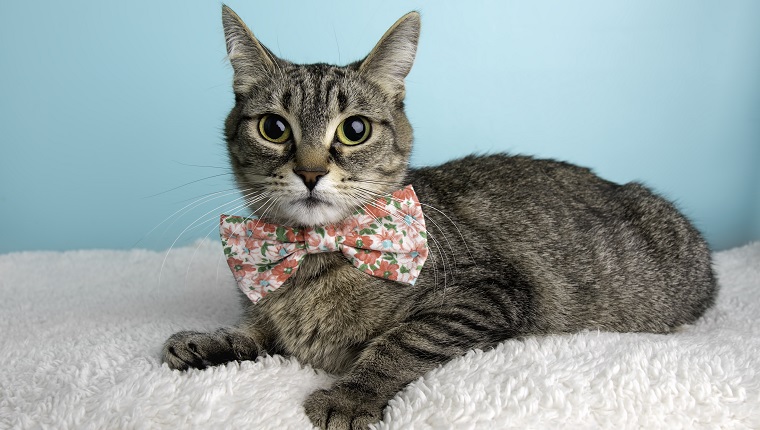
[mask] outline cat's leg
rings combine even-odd
[[[213,332],[208,333],[189,331],[182,331],[174,334],[165,342],[162,352],[162,361],[168,364],[171,369],[185,370],[189,368],[196,368],[200,369],[225,363],[231,361],[253,360],[263,352],[262,341],[250,330],[245,330],[238,328],[221,328]]]
[[[382,412],[389,400],[408,384],[439,365],[447,362],[473,348],[484,346],[482,341],[476,341],[470,336],[457,335],[450,330],[432,330],[431,321],[412,321],[401,324],[375,339],[362,353],[353,368],[337,381],[331,389],[318,391],[311,394],[304,403],[306,413],[314,425],[322,429],[364,429],[382,418]],[[492,337],[486,334],[481,340]]]

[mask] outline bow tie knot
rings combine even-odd
[[[220,221],[220,233],[228,263],[241,290],[254,302],[279,287],[296,272],[300,263],[306,255],[327,252],[341,252],[357,268],[371,275],[413,285],[417,278],[428,255],[427,234],[421,206],[413,189],[410,185],[359,209],[339,224],[301,228],[294,228],[267,223],[260,219],[222,215]]]
[[[304,241],[303,240],[305,252],[309,254],[314,254],[326,252],[339,252],[341,248],[342,242],[345,235],[336,234],[339,232],[332,232],[327,230],[331,227],[326,228],[322,227],[315,227],[311,228],[303,229]]]

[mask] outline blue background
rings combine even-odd
[[[413,165],[430,165],[473,152],[507,151],[561,159],[591,167],[602,176],[618,182],[641,180],[675,201],[706,235],[716,250],[760,239],[760,1],[666,1],[395,2],[305,1],[285,2],[229,1],[261,40],[277,54],[292,61],[345,63],[364,57],[391,23],[411,9],[422,11],[423,29],[416,64],[407,81],[407,111],[417,133]],[[236,195],[197,200],[208,193],[232,189],[222,136],[223,120],[233,103],[218,2],[150,1],[111,2],[77,0],[69,1],[5,1],[0,4],[0,252],[41,249],[120,248],[141,247],[162,249],[216,234],[217,216]]]

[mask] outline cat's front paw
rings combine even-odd
[[[224,328],[212,333],[206,333],[187,331],[178,332],[173,335],[165,342],[162,352],[162,361],[166,363],[173,369],[185,370],[189,368],[196,368],[200,369],[225,363],[230,361],[255,359],[257,355],[257,347],[252,340],[233,331]]]
[[[320,429],[336,430],[353,429],[351,430],[367,429],[369,425],[378,422],[382,417],[382,411],[385,405],[376,406],[377,402],[369,401],[351,392],[334,388],[330,390],[320,390],[311,394],[303,404],[307,415],[313,424]]]

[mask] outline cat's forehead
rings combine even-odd
[[[291,64],[286,68],[284,70],[289,78],[300,81],[318,82],[325,79],[338,78],[345,78],[347,74],[350,75],[353,71],[348,69],[347,67],[336,66],[325,63],[315,63],[313,64]]]
[[[252,108],[262,111],[281,111],[301,117],[331,116],[349,111],[369,115],[382,116],[387,110],[382,92],[365,80],[351,65],[343,67],[322,63],[300,65],[291,63],[284,67],[277,73],[271,76],[269,80],[256,88]]]

